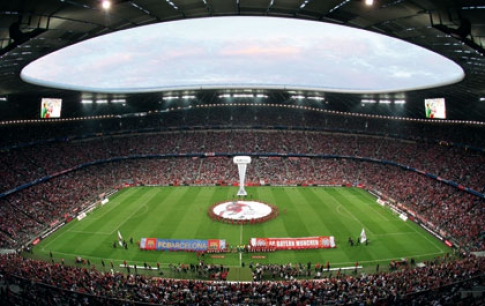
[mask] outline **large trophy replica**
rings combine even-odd
[[[247,196],[247,192],[245,190],[245,180],[247,164],[251,163],[251,157],[247,156],[236,156],[233,158],[233,162],[238,165],[239,179],[239,189],[237,193],[238,196]]]

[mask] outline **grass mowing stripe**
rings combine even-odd
[[[144,188],[140,188],[139,192],[143,195],[138,197],[136,194],[129,198],[124,201],[130,201],[129,207],[131,208],[130,214],[122,219],[113,232],[127,228],[128,232],[133,232],[132,226],[134,225],[130,224],[125,227],[125,223],[136,223],[137,219],[144,218],[149,208],[149,203],[154,200],[157,201],[156,196],[157,198],[158,190],[156,189],[151,189],[145,190]],[[137,197],[135,202],[134,197]]]
[[[123,202],[122,209],[117,209],[119,205],[106,211],[105,212],[101,220],[103,222],[92,222],[84,229],[91,232],[96,230],[98,231],[107,232],[112,234],[116,233],[118,229],[120,229],[124,222],[125,222],[135,215],[140,208],[139,201],[140,197],[145,198],[151,196],[143,190],[139,188],[134,188],[132,192],[131,191],[127,197],[123,197],[122,204]],[[90,218],[85,218],[87,222]],[[106,205],[102,207],[103,209]]]
[[[117,240],[117,236],[116,232],[120,224],[132,218],[135,213],[140,209],[136,206],[138,202],[132,202],[128,207],[124,206],[122,212],[110,210],[109,213],[105,213],[105,218],[109,218],[107,222],[90,223],[89,227],[87,229],[95,230],[97,225],[100,230],[104,235],[93,235],[92,232],[86,231],[68,231],[65,238],[62,243],[58,244],[56,252],[69,256],[75,257],[76,255],[83,256],[92,256],[92,252],[87,252],[86,250],[102,251],[103,254],[112,247],[111,241]],[[144,199],[150,196],[150,193],[145,193],[139,190],[134,189],[129,193],[130,195],[125,198],[125,201],[129,201],[140,194],[143,200]],[[106,234],[110,228],[111,230],[107,236]],[[87,220],[91,219],[89,215],[86,219]],[[83,223],[79,222],[76,225]]]
[[[334,236],[338,234],[337,236],[346,236],[350,235],[344,222],[340,218],[336,218],[334,212],[338,204],[334,201],[329,196],[324,189],[313,189],[313,188],[303,193],[307,201],[312,208],[312,213],[321,220],[321,228],[320,235],[329,236]]]
[[[178,226],[174,232],[173,236],[185,239],[191,238],[200,239],[212,239],[217,233],[216,227],[206,227],[207,221],[204,217],[207,215],[198,209],[199,205],[197,202],[202,201],[207,201],[207,198],[204,198],[201,193],[203,189],[199,187],[193,188],[186,187],[190,190],[179,201],[178,206],[183,208],[178,214],[179,221]]]
[[[158,217],[159,213],[157,210],[163,197],[164,193],[162,193],[160,189],[156,188],[149,187],[145,187],[144,191],[150,194],[150,198],[141,198],[137,199],[139,209],[133,217],[125,221],[123,225],[123,231],[128,237],[132,237],[137,240],[143,237],[148,237],[147,229],[153,228],[158,222]]]
[[[355,193],[346,193],[345,187],[340,189],[331,190],[334,197],[341,203],[343,208],[341,208],[344,212],[353,218],[356,222],[351,224],[355,228],[359,223],[360,227],[355,229],[360,235],[360,230],[365,227],[366,233],[372,235],[384,231],[384,226],[389,225],[389,223],[379,215],[374,214],[370,211],[369,206],[373,205],[360,196],[360,194]]]
[[[163,193],[159,193],[153,203],[149,206],[150,210],[143,223],[140,224],[139,228],[137,228],[137,232],[140,236],[140,238],[144,237],[149,238],[161,238],[165,237],[161,234],[165,226],[164,219],[167,216],[168,210],[169,212],[173,205],[173,198],[172,194],[174,193],[175,189],[171,188],[165,188]]]
[[[280,217],[274,220],[269,221],[271,222],[268,226],[264,226],[264,224],[254,224],[245,228],[244,235],[246,242],[251,238],[260,237],[273,237],[284,231],[284,219],[285,217],[282,213],[286,206],[285,203],[278,202],[275,198],[275,188],[269,187],[248,187],[247,189],[249,193],[254,195],[254,199],[257,201],[261,201],[278,207],[280,211]]]
[[[283,251],[263,254],[267,258],[253,259],[251,254],[243,254],[242,261],[247,264],[251,261],[264,263],[331,262],[332,266],[353,265],[355,261],[373,263],[404,257],[429,258],[447,251],[447,247],[426,233],[414,223],[402,221],[388,209],[377,206],[373,197],[364,191],[356,188],[294,187],[247,187],[248,193],[255,199],[280,206],[280,217],[265,223],[242,226],[243,243],[254,237],[298,237],[319,234],[336,236],[338,248],[325,250]],[[159,261],[163,265],[182,263],[198,263],[194,253],[174,252],[140,251],[136,245],[129,245],[128,249],[112,247],[119,225],[126,239],[132,234],[138,240],[141,236],[171,239],[215,238],[224,239],[233,246],[240,242],[241,226],[214,222],[207,216],[207,208],[214,203],[236,198],[237,187],[214,187],[145,187],[127,188],[114,195],[106,205],[96,209],[80,222],[74,221],[59,230],[35,247],[35,253],[48,258],[50,249],[57,256],[69,256],[80,255],[90,258],[99,266],[101,258],[119,263],[125,260],[138,263],[149,262],[153,264]],[[349,235],[355,239],[362,229],[362,224],[369,228],[368,235],[371,239],[369,246],[351,247],[346,243]],[[206,256],[204,260],[209,263],[236,266],[240,264],[238,254],[225,254],[225,258],[211,258]]]
[[[123,203],[126,199],[131,197],[139,191],[137,188],[126,188],[119,191],[109,198],[109,205],[104,205],[97,209],[97,213],[89,218],[90,222],[82,222],[84,223],[88,223],[83,225],[89,225],[90,223],[97,222],[97,220],[105,218],[107,214],[111,213],[116,210],[119,205]]]
[[[159,224],[155,227],[153,227],[152,236],[158,238],[185,238],[183,237],[178,237],[174,235],[178,226],[180,225],[181,219],[184,213],[184,207],[186,204],[186,200],[184,200],[184,196],[188,193],[189,189],[185,187],[179,188],[173,188],[171,193],[166,196],[161,204],[163,207],[163,212],[160,216],[160,220]]]
[[[295,195],[294,190],[290,190],[285,188],[279,187],[279,190],[275,194],[275,199],[280,202],[284,203],[285,201],[287,204],[287,214],[292,217],[284,219],[284,232],[283,230],[275,237],[305,237],[310,236],[310,232],[306,225],[306,223],[302,216],[307,214],[307,206],[305,203],[301,203]]]
[[[214,222],[208,217],[208,210],[211,205],[224,201],[229,200],[231,197],[230,188],[224,189],[213,187],[199,187],[199,192],[196,199],[196,206],[192,209],[194,209],[194,217],[199,220],[198,225],[196,229],[196,233],[195,237],[200,237],[205,236],[207,232],[211,232],[211,237],[205,237],[212,239],[218,239],[224,236],[224,232],[221,232],[221,227],[215,222],[217,224],[211,224]]]
[[[318,200],[308,192],[306,188],[297,188],[293,194],[292,201],[294,203],[299,203],[297,204],[303,208],[298,210],[298,212],[303,223],[302,225],[306,228],[307,232],[307,236],[323,236],[324,233],[328,233],[326,225],[322,222],[322,218],[316,211],[321,209],[315,209],[315,205]]]
[[[433,237],[426,233],[417,225],[413,223],[408,223],[405,225],[409,228],[413,229],[414,232],[421,237],[426,241],[429,242],[428,246],[433,246],[434,249],[438,251],[442,250],[442,242],[440,242],[437,238]]]

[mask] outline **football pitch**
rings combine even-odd
[[[158,262],[164,268],[182,263],[187,264],[197,264],[200,258],[192,252],[147,251],[138,249],[137,242],[144,237],[171,239],[225,239],[228,247],[246,244],[254,237],[287,237],[334,236],[337,248],[330,249],[290,250],[263,253],[226,253],[215,256],[204,255],[204,263],[236,267],[253,263],[271,264],[304,263],[330,263],[332,267],[352,267],[357,262],[364,267],[386,266],[391,260],[413,259],[417,262],[443,255],[452,250],[408,219],[403,221],[389,209],[376,203],[376,198],[360,188],[333,187],[246,187],[249,198],[278,206],[281,214],[274,219],[263,223],[239,225],[214,221],[208,216],[207,209],[215,203],[236,199],[237,187],[134,187],[123,189],[109,198],[109,202],[97,208],[80,221],[75,219],[42,241],[33,249],[34,257],[49,260],[51,252],[53,260],[71,262],[78,256],[99,267],[104,260],[107,269],[112,261],[116,270],[120,270],[120,265],[125,261],[129,264],[143,265],[147,263],[154,268]],[[351,246],[347,243],[350,236],[355,242],[364,227],[369,243]],[[133,237],[134,243],[129,243],[127,248],[112,245],[118,241],[118,230],[126,241]]]

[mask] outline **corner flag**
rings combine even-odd
[[[118,241],[120,246],[122,247],[123,245],[123,238],[119,230],[118,231]]]
[[[365,231],[365,229],[363,228],[360,235],[360,241],[361,243],[365,243],[365,242],[367,239]]]

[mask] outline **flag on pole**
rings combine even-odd
[[[123,247],[123,238],[119,230],[118,231],[118,241],[120,246]]]
[[[360,241],[361,243],[365,243],[365,242],[367,239],[365,231],[365,229],[363,228],[360,235]]]

